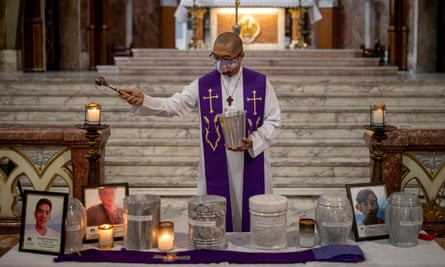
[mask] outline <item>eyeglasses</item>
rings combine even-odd
[[[212,52],[211,52],[209,56],[213,61],[217,61],[221,60],[226,61],[231,61],[237,58],[241,55],[242,51],[240,51],[237,55],[231,58],[229,55],[221,56],[217,55]]]

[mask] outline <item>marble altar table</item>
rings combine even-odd
[[[366,259],[364,262],[352,263],[317,262],[317,261],[295,264],[280,264],[276,266],[402,266],[407,267],[411,266],[438,267],[443,267],[445,260],[445,250],[440,247],[435,241],[429,241],[419,240],[418,246],[409,248],[402,248],[393,246],[388,243],[388,239],[370,241],[354,242],[351,238],[347,244],[358,245],[364,252]],[[65,262],[53,263],[54,255],[37,254],[18,251],[18,246],[14,246],[7,254],[0,258],[0,266],[5,267],[22,267],[20,266],[35,267],[60,266],[60,267],[71,266],[147,266],[147,264],[129,263],[109,263],[105,262],[95,263]],[[253,252],[269,252],[251,249],[250,242],[249,233],[228,233],[229,250]],[[296,231],[288,232],[288,247],[278,251],[280,252],[301,251],[306,250],[298,246],[298,234]],[[187,233],[175,233],[175,252],[187,249]],[[214,263],[207,266],[238,266],[237,264],[221,263]],[[239,264],[244,267],[255,266],[266,266],[266,264]],[[97,247],[95,243],[89,243],[84,246],[85,249]],[[192,264],[168,264],[168,266],[196,266]],[[119,250],[122,243],[118,241],[114,249]],[[167,266],[164,264],[150,264],[150,266]],[[268,251],[271,252],[279,252],[277,251]]]

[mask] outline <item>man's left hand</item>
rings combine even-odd
[[[245,138],[245,136],[242,140],[244,144],[243,146],[234,148],[235,147],[227,147],[227,149],[236,152],[240,152],[245,151],[252,147],[252,140],[249,138]]]

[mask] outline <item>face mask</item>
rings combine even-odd
[[[239,66],[238,60],[234,59],[236,60],[229,61],[219,60],[215,62],[216,69],[222,74],[231,73],[233,70],[234,69]]]

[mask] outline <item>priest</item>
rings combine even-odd
[[[210,57],[214,64],[216,69],[185,86],[182,91],[167,98],[152,97],[135,88],[120,89],[119,96],[133,106],[131,110],[135,115],[150,115],[170,117],[183,115],[198,108],[201,134],[199,171],[197,189],[199,195],[211,194],[224,196],[227,202],[226,227],[227,232],[250,231],[249,197],[259,194],[272,193],[272,175],[269,148],[276,138],[281,126],[280,107],[273,87],[265,75],[242,66],[243,59],[245,55],[241,38],[237,34],[230,32],[221,33],[216,39]],[[246,110],[246,134],[241,147],[231,147],[225,146],[221,127],[217,115],[228,110]]]

